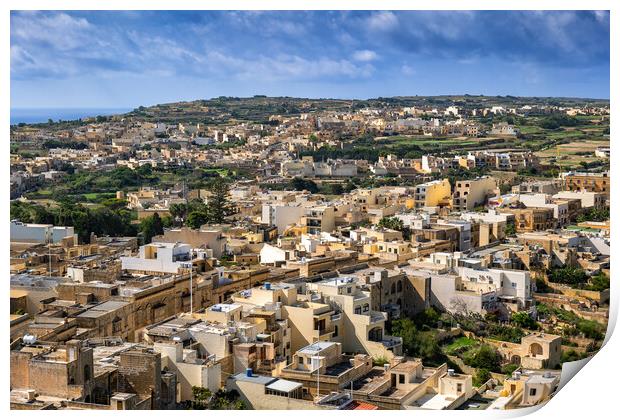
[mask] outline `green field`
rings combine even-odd
[[[463,336],[453,341],[449,344],[443,347],[444,353],[449,354],[453,354],[459,351],[479,344],[480,343],[476,340]]]

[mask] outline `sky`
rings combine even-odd
[[[465,94],[609,98],[610,32],[609,11],[595,11],[220,11],[13,11],[10,18],[11,108],[118,108],[215,97],[260,95],[323,98],[372,98],[382,96]]]

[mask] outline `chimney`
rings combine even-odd
[[[32,389],[29,389],[25,392],[27,392],[27,400],[28,402],[32,402],[36,400],[36,390]]]

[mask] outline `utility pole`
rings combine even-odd
[[[316,398],[318,399],[320,392],[320,365],[321,357],[317,355],[311,357],[311,360],[316,363],[317,381],[317,387]]]
[[[48,276],[52,277],[52,270],[51,253],[51,249],[52,235],[48,229],[46,236],[47,236],[48,250]]]
[[[193,314],[193,263],[192,259],[194,255],[190,254],[190,262],[188,263],[183,263],[183,267],[185,268],[189,268],[190,272],[189,274],[190,284],[189,288],[190,296],[190,314]]]

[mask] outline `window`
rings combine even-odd
[[[369,311],[369,304],[364,304],[363,308],[363,312],[365,313]]]
[[[350,287],[347,288],[347,292],[349,295],[352,291],[352,288]]]
[[[532,396],[536,396],[537,392],[537,389],[535,388],[531,388],[529,391],[529,395]]]
[[[459,383],[457,385],[457,393],[461,393],[462,391],[462,385],[463,384]]]
[[[399,377],[399,382],[400,384],[404,384],[405,382],[405,376],[404,374],[400,374]]]
[[[338,326],[334,326],[334,330],[333,337],[337,337],[339,334]]]
[[[298,363],[299,365],[303,365],[303,357],[298,357]]]
[[[361,306],[356,306],[354,310],[354,313],[357,314],[361,314]]]

